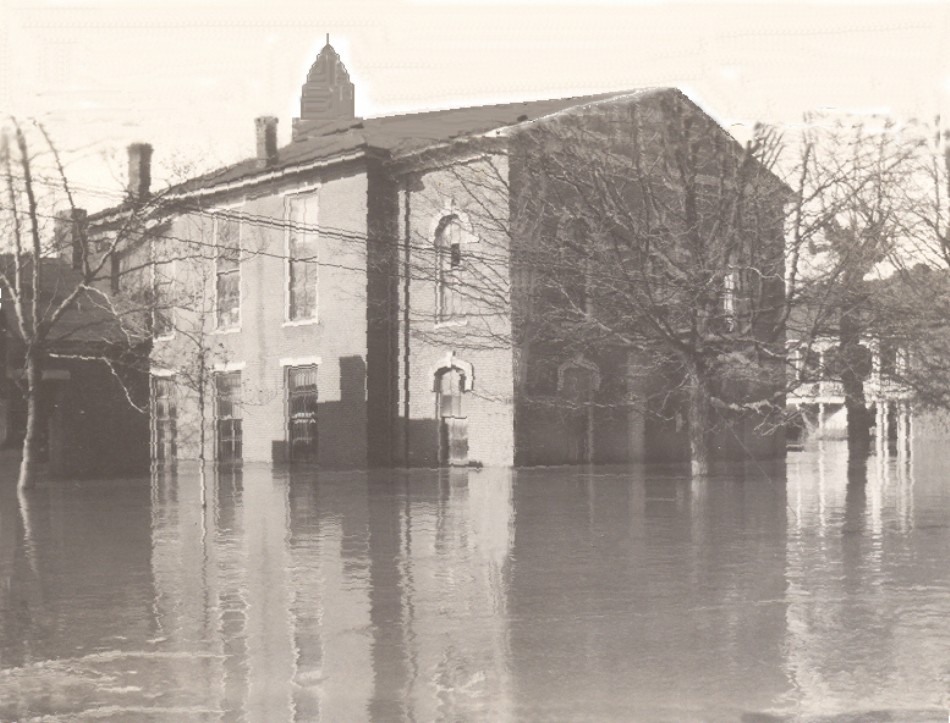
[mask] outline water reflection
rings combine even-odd
[[[790,457],[787,467],[738,466],[699,484],[671,469],[624,468],[276,474],[266,467],[156,472],[151,479],[44,485],[21,506],[6,488],[0,506],[0,721],[41,716],[181,720],[737,720],[900,711],[899,720],[948,705],[944,674],[950,664],[950,635],[942,622],[950,611],[950,576],[944,564],[950,529],[950,492],[929,452],[873,456],[866,464],[849,466],[842,445],[824,445]]]
[[[950,613],[950,577],[946,568],[946,553],[950,535],[950,488],[943,474],[934,474],[933,460],[941,459],[941,449],[920,445],[911,456],[906,449],[881,449],[865,461],[849,462],[844,444],[830,443],[812,453],[789,458],[789,494],[795,513],[789,520],[787,555],[788,605],[786,628],[786,668],[792,686],[781,709],[803,717],[856,713],[877,719],[916,720],[944,719],[950,698],[945,685],[940,684],[950,663],[950,640],[942,622]]]

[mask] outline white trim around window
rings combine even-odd
[[[319,365],[323,363],[320,356],[307,356],[306,357],[284,358],[280,359],[279,364],[281,367],[294,366],[300,366]]]
[[[220,362],[213,365],[212,372],[224,372],[243,371],[246,367],[246,362],[241,361],[239,362]]]

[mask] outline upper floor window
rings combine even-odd
[[[722,298],[723,314],[724,319],[727,330],[732,331],[736,328],[736,302],[737,292],[739,285],[738,272],[735,270],[731,270],[725,274],[723,281],[723,294]]]
[[[215,259],[216,327],[220,330],[227,330],[239,328],[240,324],[241,283],[240,272],[241,250],[241,220],[223,215],[215,215],[215,238],[216,250]]]
[[[151,255],[152,259],[150,267],[151,273],[152,299],[152,336],[157,339],[172,337],[174,331],[174,302],[172,290],[176,264],[169,251],[163,244],[156,243],[154,238],[151,242]]]
[[[287,268],[288,308],[287,317],[289,321],[315,320],[317,316],[318,294],[318,239],[315,227],[317,194],[298,194],[287,197],[286,212],[288,224],[288,261]]]
[[[562,239],[569,257],[576,269],[568,272],[569,276],[565,281],[564,286],[573,312],[583,317],[589,318],[593,316],[594,308],[593,288],[594,276],[593,254],[594,250],[589,226],[583,219],[571,216],[563,220],[564,227]]]
[[[152,458],[160,462],[176,460],[177,455],[177,411],[175,382],[173,378],[163,377],[152,377],[151,381],[152,385]]]
[[[880,340],[878,349],[879,361],[879,375],[885,379],[895,377],[898,371],[898,365],[899,355],[897,346],[892,341],[886,340]]]
[[[437,228],[435,240],[437,267],[437,321],[447,321],[462,315],[462,308],[459,285],[459,275],[462,265],[462,226],[458,217],[453,215],[445,217]]]

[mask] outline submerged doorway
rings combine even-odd
[[[565,416],[565,446],[566,460],[568,464],[589,464],[595,461],[595,425],[594,402],[595,392],[600,388],[600,376],[597,366],[579,356],[573,360],[561,365],[558,371],[559,392],[566,405]]]
[[[463,395],[465,388],[465,376],[461,370],[454,366],[437,371],[435,384],[439,433],[439,465],[444,466],[465,466],[468,462],[468,437],[467,420],[463,408]]]

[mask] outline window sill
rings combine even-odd
[[[223,335],[236,334],[241,332],[241,327],[233,327],[235,328],[219,329],[214,329],[211,333],[215,335]]]
[[[314,326],[319,324],[319,318],[314,318],[312,319],[286,320],[282,324],[283,327]]]
[[[153,337],[152,342],[167,342],[173,340],[175,336],[174,333],[166,334],[167,335],[157,336]]]
[[[463,317],[463,318],[445,320],[443,321],[436,321],[434,325],[434,329],[440,329],[458,327],[464,327],[468,325],[468,318]]]

